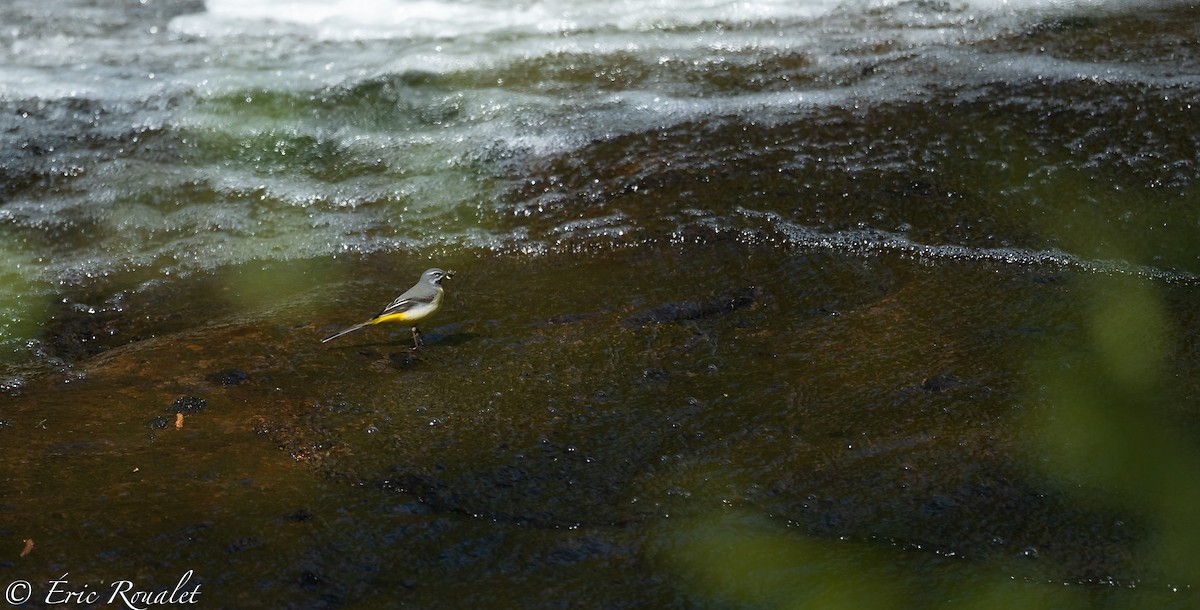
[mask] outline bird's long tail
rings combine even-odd
[[[376,323],[374,319],[342,330],[323,339],[322,343],[328,342],[332,340],[370,325]]]

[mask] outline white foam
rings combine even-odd
[[[991,77],[1011,67],[1010,73],[1022,79],[1035,71],[1062,76],[1067,68],[1081,75],[1104,79],[1143,78],[1146,71],[1109,66],[1039,64],[1026,55],[1010,65],[1001,57],[983,55],[972,43],[994,39],[1063,13],[1117,10],[1139,5],[1138,0],[948,0],[930,3],[910,0],[828,0],[751,2],[739,0],[627,0],[603,3],[585,0],[208,0],[204,13],[176,18],[170,28],[177,33],[215,39],[229,38],[232,45],[262,44],[271,61],[255,63],[256,52],[210,68],[201,68],[188,75],[209,92],[225,90],[250,82],[269,88],[310,87],[411,72],[443,74],[501,69],[518,62],[569,55],[629,57],[682,64],[721,61],[759,61],[764,57],[804,57],[815,74],[896,62],[901,69],[887,71],[889,86],[916,90],[928,84],[929,72],[921,69],[910,84],[901,71],[918,58],[938,63],[937,73],[969,81]],[[294,53],[278,50],[293,43]],[[312,41],[330,41],[338,44],[316,45]],[[343,46],[357,40],[360,46]]]
[[[206,13],[177,19],[174,27],[188,33],[213,36],[254,33],[246,24],[276,23],[303,26],[322,39],[451,38],[501,32],[558,33],[606,29],[641,31],[670,29],[716,23],[733,24],[790,22],[836,16],[882,15],[893,22],[932,27],[976,22],[978,18],[998,15],[1031,14],[1047,15],[1066,12],[1120,10],[1162,4],[1141,0],[952,0],[940,2],[914,2],[910,0],[809,0],[802,2],[782,0],[626,0],[615,2],[595,2],[591,0],[253,0],[206,0]]]
[[[628,0],[602,3],[583,0],[507,2],[502,0],[475,0],[458,2],[439,0],[207,0],[205,16],[190,16],[176,21],[176,27],[191,33],[217,35],[229,31],[236,21],[287,23],[309,27],[319,37],[328,39],[413,38],[448,38],[500,32],[554,33],[606,28],[641,31],[694,25],[707,22],[753,22],[784,19],[810,18],[829,13],[842,3],[837,0],[811,0],[807,2],[719,0]]]

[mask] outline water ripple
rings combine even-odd
[[[1025,266],[1046,266],[1072,268],[1091,273],[1133,276],[1171,283],[1200,284],[1200,274],[1184,271],[1174,271],[1116,260],[1086,259],[1058,249],[1037,250],[1015,247],[976,247],[954,244],[926,244],[914,242],[901,233],[872,229],[862,229],[831,231],[786,220],[776,213],[739,208],[737,212],[744,217],[765,222],[775,230],[783,234],[791,245],[808,248],[858,253],[895,252],[923,259],[940,260],[989,261]]]

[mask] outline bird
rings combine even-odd
[[[366,321],[342,330],[323,339],[324,343],[365,327],[385,322],[416,322],[427,318],[439,310],[444,298],[444,289],[441,284],[442,280],[453,277],[455,271],[447,271],[437,268],[431,268],[423,272],[416,284],[403,293],[376,315]],[[423,347],[423,343],[419,329],[414,324],[411,329],[415,348]]]

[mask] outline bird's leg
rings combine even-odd
[[[414,326],[411,330],[414,342],[414,349],[423,347],[423,341],[421,337],[421,333],[418,328]]]

